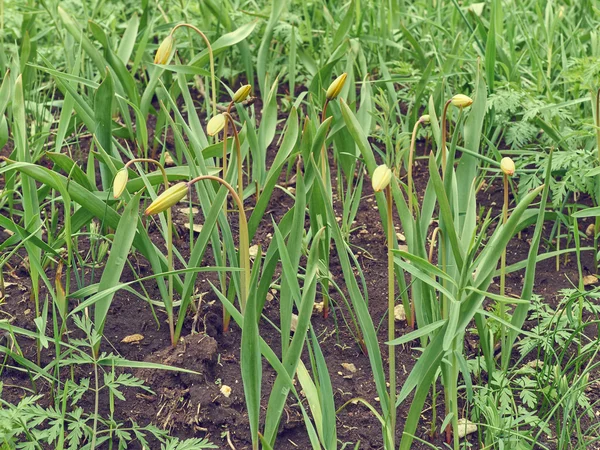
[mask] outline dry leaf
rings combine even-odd
[[[203,225],[199,224],[193,224],[193,226],[192,227],[194,232],[199,233],[202,231]],[[184,223],[184,227],[189,230],[190,229],[190,225],[189,222],[185,222],[187,223]]]
[[[471,422],[465,418],[460,418],[462,419],[458,419],[458,423],[457,436],[460,438],[462,438],[469,434],[471,434],[477,431],[477,426],[475,423]]]
[[[138,343],[144,339],[144,336],[140,334],[134,334],[124,337],[121,341],[121,343],[128,343],[132,344],[134,343]]]
[[[293,332],[295,332],[297,328],[298,322],[298,317],[296,314],[292,314],[292,316],[290,326],[290,330]]]
[[[169,152],[166,152],[165,155],[165,166],[170,167],[175,165],[174,161]]]
[[[583,277],[583,285],[586,286],[592,285],[598,283],[598,278],[594,275],[587,275]]]
[[[346,370],[352,373],[355,373],[357,370],[354,364],[352,363],[341,363],[341,366]]]
[[[588,237],[590,237],[590,238],[594,236],[595,229],[595,225],[593,222],[591,225],[590,223],[586,229],[586,232],[585,232]]]
[[[232,390],[230,386],[226,385],[222,385],[220,389],[220,391],[222,394],[224,396],[228,398],[230,397]]]
[[[249,256],[252,258],[256,258],[258,254],[258,245],[254,245],[249,248]]]
[[[406,315],[404,307],[402,304],[400,304],[395,306],[394,311],[394,316],[396,321],[402,321],[406,320]]]
[[[544,364],[544,362],[538,359],[535,359],[524,365],[526,366],[534,369],[538,369],[540,370],[543,368]]]
[[[191,211],[192,216],[193,215],[197,215],[199,212],[198,208],[194,207],[188,208],[190,207],[184,207],[179,210],[181,213],[189,217]]]

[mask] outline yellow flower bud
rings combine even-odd
[[[117,173],[113,181],[113,194],[115,199],[117,199],[122,195],[126,188],[128,180],[128,172],[127,168],[121,168]]]
[[[166,190],[151,203],[145,211],[145,215],[154,215],[169,209],[180,201],[187,195],[188,189],[188,184],[185,182],[179,182]]]
[[[515,166],[514,162],[511,158],[507,157],[505,157],[501,159],[500,166],[501,170],[505,175],[510,176],[514,175],[515,170]]]
[[[473,99],[468,96],[462,94],[458,94],[453,97],[452,97],[451,101],[452,105],[456,107],[463,108],[471,106],[473,102]]]
[[[234,94],[232,98],[233,103],[238,103],[242,102],[247,98],[250,93],[251,89],[251,85],[247,84],[248,85],[241,86]]]
[[[333,100],[338,96],[342,89],[344,85],[345,81],[347,77],[347,73],[343,73],[332,82],[326,92],[326,96],[327,100]]]
[[[419,121],[424,124],[429,124],[430,122],[430,115],[426,114],[420,117]]]
[[[170,33],[162,42],[159,47],[155,55],[154,62],[155,64],[159,64],[163,65],[168,63],[169,59],[175,43],[173,36]]]
[[[207,124],[206,131],[209,136],[214,136],[218,134],[225,126],[226,118],[224,114],[217,114],[211,118]]]
[[[372,176],[372,187],[375,192],[379,192],[386,188],[389,184],[391,180],[392,176],[392,172],[387,165],[383,164],[375,169]]]

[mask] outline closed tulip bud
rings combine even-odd
[[[225,126],[226,118],[224,114],[217,114],[211,118],[207,124],[206,131],[209,136],[214,136],[218,134]]]
[[[159,47],[155,55],[154,62],[156,64],[160,64],[162,65],[167,64],[175,43],[173,36],[170,33],[162,42]]]
[[[122,195],[126,188],[128,180],[128,172],[127,168],[122,168],[116,173],[113,183],[113,194],[115,199],[118,199]]]
[[[169,209],[183,199],[188,194],[188,184],[185,182],[179,182],[166,190],[151,203],[145,211],[145,215],[154,215]]]
[[[471,106],[473,102],[473,99],[468,96],[462,94],[458,94],[453,97],[452,97],[451,101],[452,105],[456,107],[463,108]]]
[[[238,103],[242,102],[247,98],[250,93],[251,89],[251,85],[247,85],[241,86],[234,94],[232,98],[233,103]]]
[[[330,85],[326,92],[326,96],[327,100],[333,100],[338,96],[342,89],[344,85],[345,81],[347,77],[347,73],[343,73],[343,74],[336,78]]]
[[[515,166],[514,162],[511,158],[507,157],[503,157],[501,161],[500,166],[501,170],[504,174],[508,176],[512,176],[514,174],[515,170]]]
[[[392,172],[387,165],[383,164],[375,169],[373,173],[372,180],[372,187],[375,192],[379,192],[386,188],[389,184],[391,180],[392,176]]]
[[[424,124],[429,124],[430,122],[430,115],[426,114],[420,117],[419,121]]]

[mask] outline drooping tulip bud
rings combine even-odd
[[[159,47],[155,55],[154,62],[156,64],[160,64],[162,65],[167,64],[175,43],[174,38],[170,33],[162,42]]]
[[[463,108],[471,106],[473,102],[473,99],[463,94],[458,94],[453,97],[452,97],[451,101],[452,105],[456,107]]]
[[[515,169],[515,165],[513,160],[509,157],[505,157],[501,159],[500,166],[501,170],[505,175],[510,176],[514,175]]]
[[[154,215],[169,209],[183,199],[188,194],[188,184],[185,182],[179,182],[166,190],[151,203],[145,211],[145,215]]]
[[[338,96],[342,89],[345,83],[347,77],[347,73],[343,73],[334,80],[330,85],[326,92],[326,98],[330,101],[334,99]]]
[[[247,98],[250,93],[251,89],[251,85],[247,84],[248,85],[241,86],[234,94],[232,98],[233,103],[238,103],[242,102]]]
[[[419,121],[424,124],[429,124],[430,122],[430,115],[426,114],[420,117]]]
[[[207,124],[206,131],[209,136],[214,136],[218,134],[225,126],[226,118],[224,114],[217,114],[211,118]]]
[[[372,176],[372,187],[375,192],[379,192],[386,188],[389,184],[391,180],[392,176],[392,172],[386,164],[382,164],[375,169]]]
[[[128,172],[127,168],[122,168],[116,173],[113,183],[113,194],[115,199],[118,199],[122,195],[126,188],[128,180]]]

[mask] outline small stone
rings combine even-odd
[[[220,389],[221,394],[227,398],[229,398],[231,394],[232,390],[230,386],[226,385],[223,384]]]
[[[409,250],[407,245],[399,244],[398,246],[398,250],[405,252],[408,252]]]
[[[401,233],[397,232],[396,234],[397,240],[401,242],[405,242],[406,241],[406,237]]]
[[[460,418],[462,419],[458,419],[458,428],[456,431],[457,435],[459,438],[463,438],[467,435],[471,434],[477,431],[477,426],[475,423],[471,422],[465,418]]]
[[[362,228],[359,232],[359,234],[368,234],[368,230],[366,228]]]
[[[24,315],[28,315],[31,314],[31,309],[27,309],[24,311]]]
[[[346,370],[352,373],[355,373],[357,370],[354,364],[352,363],[341,363],[341,366]]]
[[[273,294],[272,294],[268,292],[266,295],[266,301],[271,302],[274,298]]]
[[[141,342],[144,338],[144,336],[140,334],[134,334],[124,337],[121,341],[121,343],[128,343],[130,344],[137,343]]]
[[[595,225],[593,222],[591,225],[590,223],[586,229],[586,235],[591,238],[594,236],[595,230]]]
[[[315,302],[313,306],[313,310],[318,313],[322,313],[324,306],[324,302]]]
[[[193,224],[192,227],[193,231],[197,233],[199,233],[202,231],[203,225],[199,224]],[[189,230],[190,229],[190,225],[189,222],[185,222],[187,223],[184,223],[184,227]]]
[[[586,286],[593,285],[598,283],[598,278],[594,275],[587,275],[583,277],[583,285]]]
[[[394,316],[396,321],[405,321],[406,319],[406,315],[404,307],[402,304],[399,304],[394,307]]]

